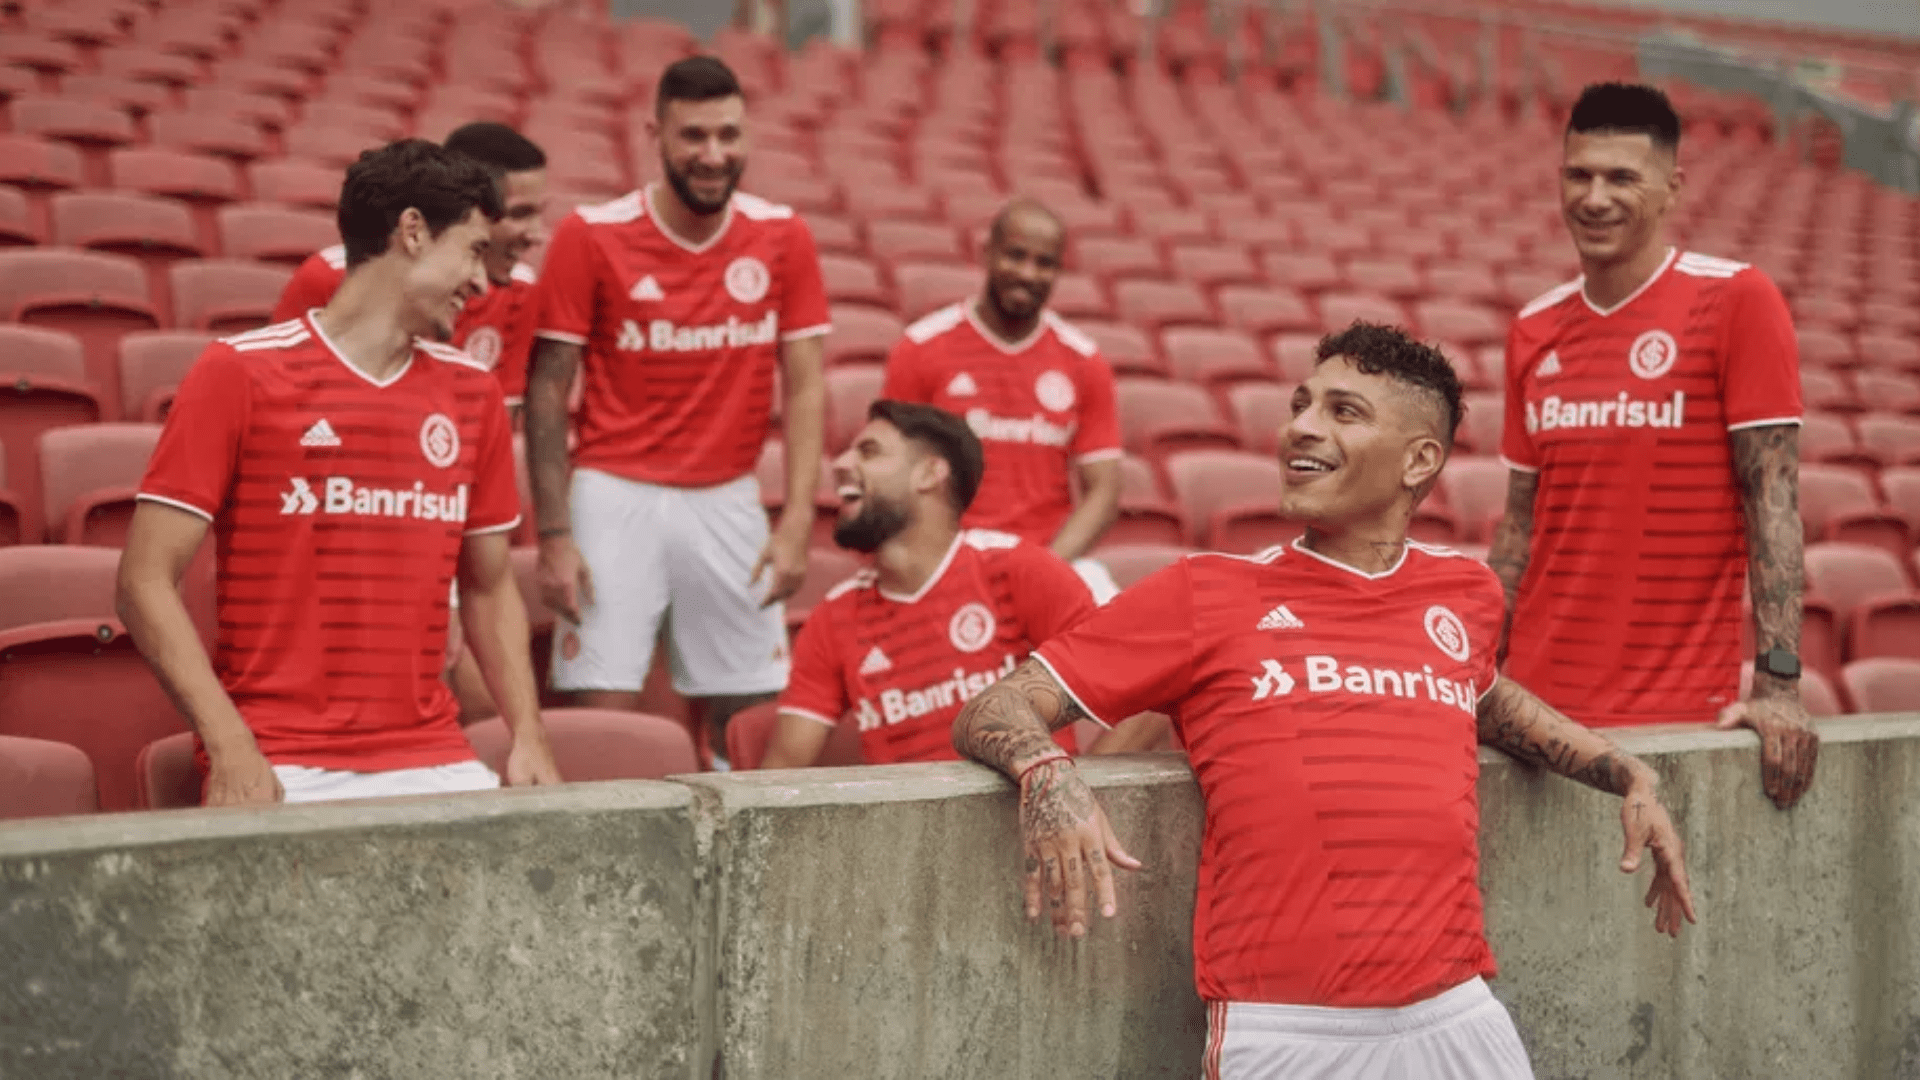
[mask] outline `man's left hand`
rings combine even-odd
[[[563,783],[551,749],[544,737],[533,738],[516,737],[505,763],[505,784],[511,787],[538,786]]]
[[[1637,784],[1624,795],[1621,813],[1625,841],[1621,869],[1624,873],[1633,874],[1640,868],[1643,852],[1651,850],[1655,864],[1654,876],[1645,900],[1646,906],[1655,909],[1655,931],[1678,938],[1683,920],[1690,923],[1697,922],[1684,860],[1684,845],[1668,813],[1649,784]]]
[[[750,584],[759,584],[763,576],[768,578],[768,590],[761,606],[766,607],[789,598],[796,593],[806,578],[809,528],[790,527],[784,518],[779,527],[774,530],[753,569]]]
[[[1723,730],[1743,726],[1752,728],[1761,738],[1763,790],[1779,809],[1790,809],[1811,786],[1817,760],[1819,740],[1812,727],[1796,688],[1788,692],[1756,696],[1723,708],[1716,726]]]

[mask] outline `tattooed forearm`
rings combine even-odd
[[[1501,677],[1481,702],[1478,712],[1479,742],[1502,749],[1517,759],[1544,768],[1602,791],[1623,796],[1637,779],[1651,779],[1651,773],[1643,763],[1616,748],[1608,740],[1554,710],[1518,684]]]
[[[1538,483],[1538,474],[1511,469],[1505,512],[1497,528],[1488,558],[1489,565],[1501,582],[1506,595],[1508,611],[1512,610],[1529,561],[1530,545],[1534,527],[1534,509]]]
[[[1058,749],[1049,732],[1088,716],[1042,666],[1030,660],[968,702],[954,722],[952,735],[954,748],[962,755],[994,768],[1011,777],[1017,777],[1021,769]]]
[[[1803,531],[1798,509],[1797,484],[1799,461],[1797,425],[1771,425],[1730,432],[1734,469],[1741,494],[1749,556],[1749,584],[1752,597],[1756,646],[1760,651],[1777,648],[1797,652],[1800,645],[1803,593]],[[1764,675],[1755,681],[1757,692],[1767,679]]]
[[[537,341],[530,369],[526,395],[527,453],[537,528],[542,532],[570,528],[568,429],[567,397],[582,353],[581,346],[545,339]]]

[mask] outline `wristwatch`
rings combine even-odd
[[[1787,650],[1775,648],[1763,651],[1756,656],[1754,668],[1756,672],[1787,680],[1796,680],[1800,678],[1802,671],[1801,663],[1796,654]]]

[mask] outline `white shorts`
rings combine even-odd
[[[753,474],[711,488],[678,488],[631,481],[591,469],[575,469],[571,489],[574,538],[591,575],[594,599],[577,628],[561,620],[555,630],[551,673],[556,691],[602,690],[636,692],[643,687],[662,622],[666,624],[673,686],[682,696],[697,697],[774,693],[786,687],[789,666],[783,604],[761,607],[769,582],[750,583],[750,575],[769,538],[768,522]]]
[[[436,766],[364,773],[297,765],[273,765],[273,771],[284,789],[284,802],[292,803],[449,793],[496,789],[502,786],[500,778],[484,763],[476,759]]]
[[[1089,589],[1097,606],[1103,606],[1119,594],[1120,589],[1106,566],[1095,559],[1083,557],[1072,562],[1072,567]]]
[[[1432,998],[1399,1008],[1348,1008],[1217,1002],[1208,1003],[1209,1033],[1203,1068],[1203,1080],[1533,1080],[1528,1056],[1508,1013],[1478,976]]]

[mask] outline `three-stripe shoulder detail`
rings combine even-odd
[[[218,340],[236,351],[243,352],[294,347],[311,339],[312,335],[303,320],[295,319]]]
[[[929,341],[956,328],[964,320],[964,308],[962,303],[953,303],[934,311],[911,324],[904,331],[905,336],[915,344],[925,344]]]
[[[1043,317],[1047,325],[1059,340],[1081,356],[1091,358],[1098,354],[1098,345],[1091,337],[1067,320],[1049,310],[1044,312]]]
[[[776,203],[762,197],[742,192],[735,192],[732,202],[733,206],[747,218],[758,221],[791,219],[795,215],[792,206]]]
[[[863,569],[831,587],[822,599],[830,601],[857,590],[873,587],[877,584],[877,573],[871,569]]]
[[[488,373],[489,369],[477,361],[463,349],[440,343],[417,339],[415,343],[417,350],[436,360],[463,365],[483,373]]]
[[[1532,300],[1521,309],[1515,318],[1524,319],[1548,309],[1563,302],[1578,292],[1583,286],[1583,277],[1556,286]]]
[[[620,224],[635,221],[645,216],[645,205],[640,191],[636,190],[618,198],[604,203],[579,206],[575,212],[582,220],[590,224]]]
[[[1685,252],[1675,262],[1675,269],[1690,276],[1720,278],[1729,278],[1748,268],[1749,264],[1727,259],[1690,252]]]

